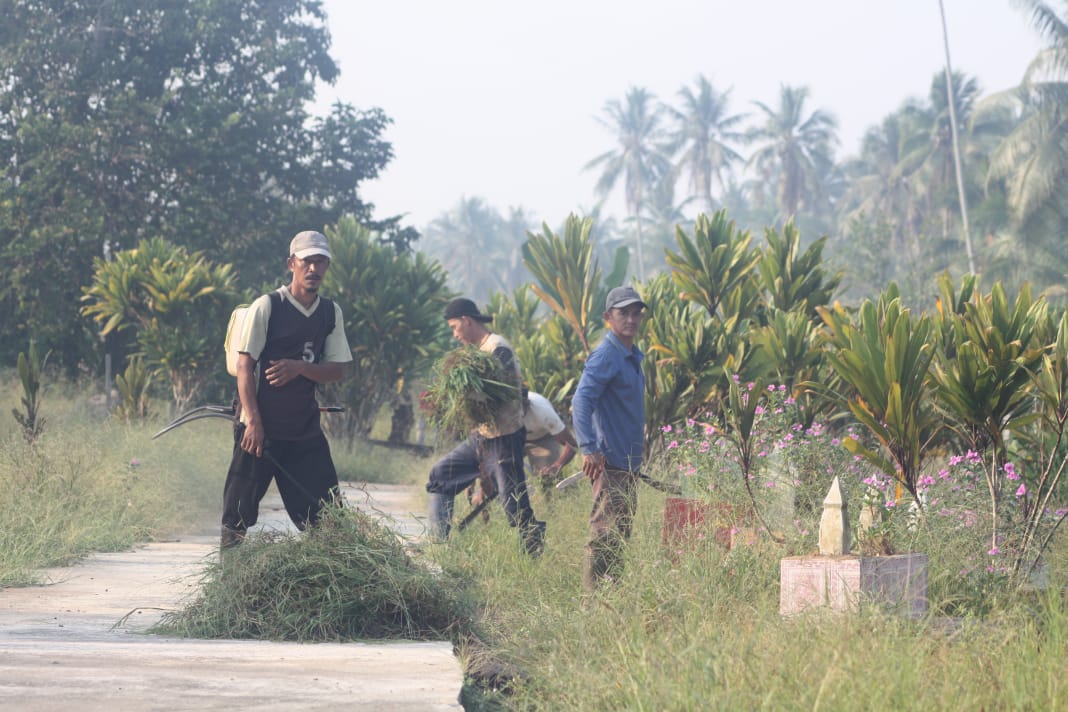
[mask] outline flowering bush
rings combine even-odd
[[[1030,491],[1025,478],[1014,463],[1007,463],[992,475],[1001,493],[993,506],[987,482],[990,465],[973,450],[961,455],[954,455],[942,461],[934,472],[924,472],[917,480],[918,501],[909,503],[898,500],[894,482],[880,472],[864,477],[865,501],[874,505],[883,522],[880,530],[892,538],[894,550],[924,551],[928,554],[931,579],[931,600],[949,613],[983,613],[992,605],[990,595],[1010,580],[1019,561],[1035,563],[1035,559],[1025,555],[1025,533],[1028,519]],[[1040,518],[1042,533],[1052,531],[1068,512],[1061,508],[1044,512]],[[1033,572],[1023,570],[1025,576]]]
[[[752,408],[752,421],[746,446],[751,454],[748,464],[743,460],[737,432],[713,414],[662,428],[662,459],[667,477],[677,478],[685,496],[704,500],[713,504],[730,504],[742,507],[756,506],[772,527],[784,532],[790,531],[804,539],[814,538],[823,500],[834,476],[838,474],[845,485],[860,472],[856,458],[847,452],[831,429],[818,422],[805,425],[804,411],[783,385],[738,384],[742,406]]]

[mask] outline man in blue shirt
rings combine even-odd
[[[604,316],[610,330],[589,356],[572,402],[572,419],[583,460],[583,471],[591,481],[593,490],[593,506],[590,518],[590,536],[585,548],[583,584],[591,593],[601,583],[618,577],[622,563],[622,547],[630,535],[637,499],[637,482],[642,460],[644,437],[644,399],[645,381],[641,363],[644,355],[634,344],[647,306],[632,287],[618,287],[609,291]]]

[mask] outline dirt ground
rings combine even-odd
[[[191,640],[150,635],[143,632],[194,592],[204,564],[217,554],[218,531],[202,531],[118,553],[94,555],[78,565],[43,571],[44,585],[0,590],[0,709],[27,712],[59,710],[159,711],[256,709],[260,712],[353,709],[396,710],[458,710],[463,673],[449,642],[406,642],[310,644],[231,640]],[[415,538],[424,532],[417,487],[396,485],[344,485],[348,504],[388,517],[400,534]],[[289,529],[291,525],[276,496],[264,499],[259,528]]]

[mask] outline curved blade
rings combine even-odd
[[[202,419],[211,418],[220,418],[232,421],[233,417],[232,412],[228,414],[224,412],[214,411],[210,411],[197,414],[188,413],[184,416],[182,416],[171,423],[152,436],[153,440],[176,428],[187,423]]]

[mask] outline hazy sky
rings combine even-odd
[[[395,158],[378,180],[361,186],[362,197],[376,204],[376,217],[407,212],[409,224],[421,227],[455,205],[462,196],[483,198],[505,215],[511,206],[522,206],[535,221],[559,225],[568,213],[593,206],[597,172],[582,169],[594,157],[614,147],[614,136],[597,121],[608,99],[623,99],[630,86],[642,86],[668,104],[701,73],[719,90],[731,89],[732,113],[750,113],[754,99],[775,106],[780,84],[809,86],[809,109],[829,110],[839,120],[840,156],[855,155],[864,132],[910,97],[926,97],[934,73],[944,69],[944,52],[938,0],[540,0],[520,3],[508,0],[323,0],[333,41],[331,52],[342,68],[338,83],[319,92],[323,106],[338,99],[360,108],[380,107],[395,121],[384,136],[393,143]],[[1015,86],[1041,44],[1024,13],[1008,0],[944,0],[953,69],[978,78],[983,95]],[[622,200],[609,202],[610,211],[623,218]]]

